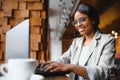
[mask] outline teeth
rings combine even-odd
[[[85,28],[79,28],[79,30],[80,32],[84,31]]]

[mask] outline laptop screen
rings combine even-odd
[[[27,20],[29,19],[25,20],[17,25],[13,27],[13,28],[6,32],[6,61],[7,63],[8,59],[15,58],[29,58],[29,20]]]

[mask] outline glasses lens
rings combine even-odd
[[[74,27],[77,23],[77,21],[75,19],[73,22],[72,20],[72,24]]]
[[[81,23],[85,21],[85,17],[80,17],[79,19],[79,23]]]
[[[75,26],[78,22],[79,20],[79,23],[82,23],[86,20],[85,17],[80,17],[77,22],[77,20],[72,21],[72,25]]]
[[[80,17],[78,20],[78,21],[76,20],[72,21],[72,25],[75,26],[78,22],[79,21],[79,23],[81,23],[85,22],[86,18],[85,20],[85,17]]]

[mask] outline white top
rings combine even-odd
[[[88,53],[89,47],[90,46],[83,46],[82,51],[81,49],[81,54],[79,58],[79,62],[78,66],[80,64],[81,60],[83,60],[87,57],[84,55],[90,54]]]
[[[90,53],[88,53],[90,46],[83,46],[81,52],[81,54],[79,58],[79,62],[78,65],[80,65],[81,60],[87,59],[86,58],[86,56],[84,56]],[[78,76],[78,80],[81,80],[81,76]]]

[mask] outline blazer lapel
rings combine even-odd
[[[78,48],[76,52],[74,53],[77,53],[73,55],[72,58],[72,63],[74,64],[78,64],[79,60],[80,52],[81,54],[82,45],[84,38],[83,36],[82,38],[78,44],[78,47],[76,48]]]
[[[85,59],[80,62],[80,63],[83,67],[87,62],[92,54],[97,45],[98,41],[97,43],[97,39],[100,37],[99,32],[99,31],[97,31],[90,45],[89,51],[88,55],[84,55],[86,56]]]

